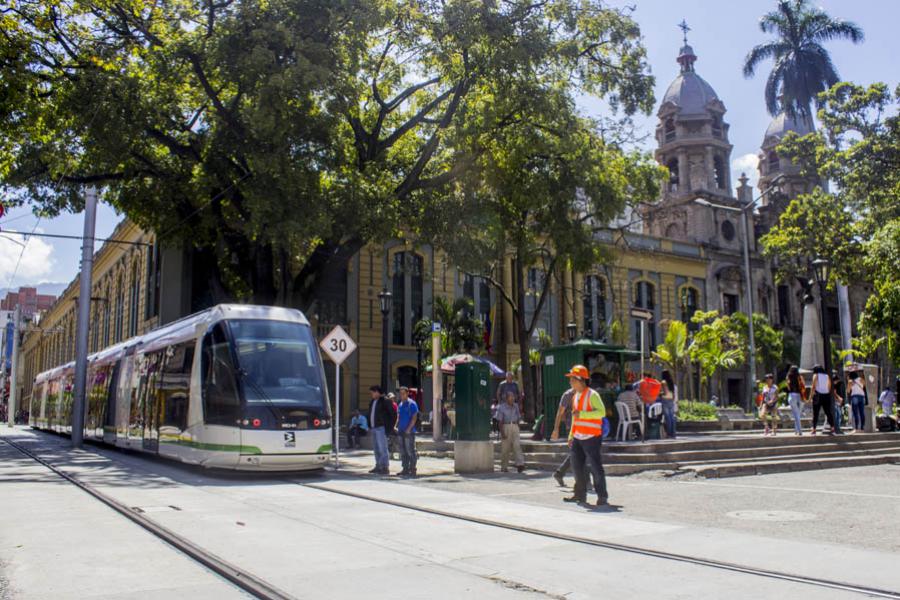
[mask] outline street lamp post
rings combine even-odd
[[[828,329],[828,322],[826,316],[825,294],[830,272],[830,264],[828,260],[823,258],[817,258],[812,263],[815,279],[819,287],[820,323],[823,341],[823,367],[830,378],[832,371],[831,362],[830,333]]]
[[[416,371],[416,385],[418,397],[418,404],[421,405],[423,395],[422,386],[422,354],[425,342],[425,338],[417,328],[414,339],[417,354]]]
[[[749,372],[747,388],[747,394],[745,403],[748,410],[755,394],[756,377],[756,363],[755,330],[753,320],[753,288],[752,275],[750,267],[750,230],[748,213],[751,212],[756,203],[772,191],[777,189],[774,184],[784,178],[783,174],[772,180],[771,186],[743,207],[739,208],[712,203],[702,198],[696,198],[694,202],[701,205],[728,211],[741,213],[743,236],[743,244],[742,244],[745,279],[748,326],[748,333],[749,351],[748,364]]]
[[[570,343],[574,342],[577,334],[577,324],[574,322],[569,322],[566,327],[569,341]]]
[[[381,373],[381,380],[380,384],[383,391],[386,393],[388,384],[388,354],[389,315],[392,305],[392,294],[385,288],[378,295],[382,317],[382,350]]]

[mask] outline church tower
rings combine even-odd
[[[660,164],[668,168],[669,176],[658,203],[645,212],[645,231],[652,235],[678,240],[712,242],[723,247],[737,246],[734,222],[695,202],[699,197],[715,204],[738,207],[740,203],[733,195],[730,168],[731,145],[728,138],[729,126],[724,120],[726,109],[713,88],[696,72],[695,65],[698,58],[685,36],[684,43],[677,58],[681,70],[667,89],[657,113],[658,121],[655,133],[657,142],[655,157]]]
[[[780,156],[776,149],[790,131],[802,136],[815,131],[814,125],[810,117],[791,117],[782,111],[771,122],[766,130],[759,155],[759,189],[762,196],[759,209],[761,229],[767,232],[776,222],[790,200],[801,194],[810,192],[818,182],[814,179],[806,178],[801,175],[799,166]]]

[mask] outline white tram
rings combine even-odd
[[[219,305],[92,354],[88,361],[84,438],[208,467],[261,471],[314,469],[324,467],[332,448],[331,416],[321,357],[308,321],[300,311],[285,308],[243,305]],[[43,372],[36,377],[30,409],[30,424],[36,428],[71,434],[74,362]]]

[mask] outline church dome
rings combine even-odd
[[[678,61],[681,65],[681,72],[669,86],[662,101],[663,105],[671,103],[678,107],[680,115],[706,115],[709,103],[718,99],[717,94],[709,84],[694,71],[693,64],[697,58],[691,46],[685,45],[681,49]]]
[[[811,121],[808,117],[792,117],[781,111],[771,122],[766,130],[762,146],[767,146],[773,143],[777,143],[784,138],[787,133],[792,131],[802,136],[810,133],[814,131],[814,127]]]

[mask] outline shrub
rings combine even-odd
[[[717,421],[717,408],[706,403],[689,401],[683,401],[679,403],[678,412],[678,419],[684,421]]]

